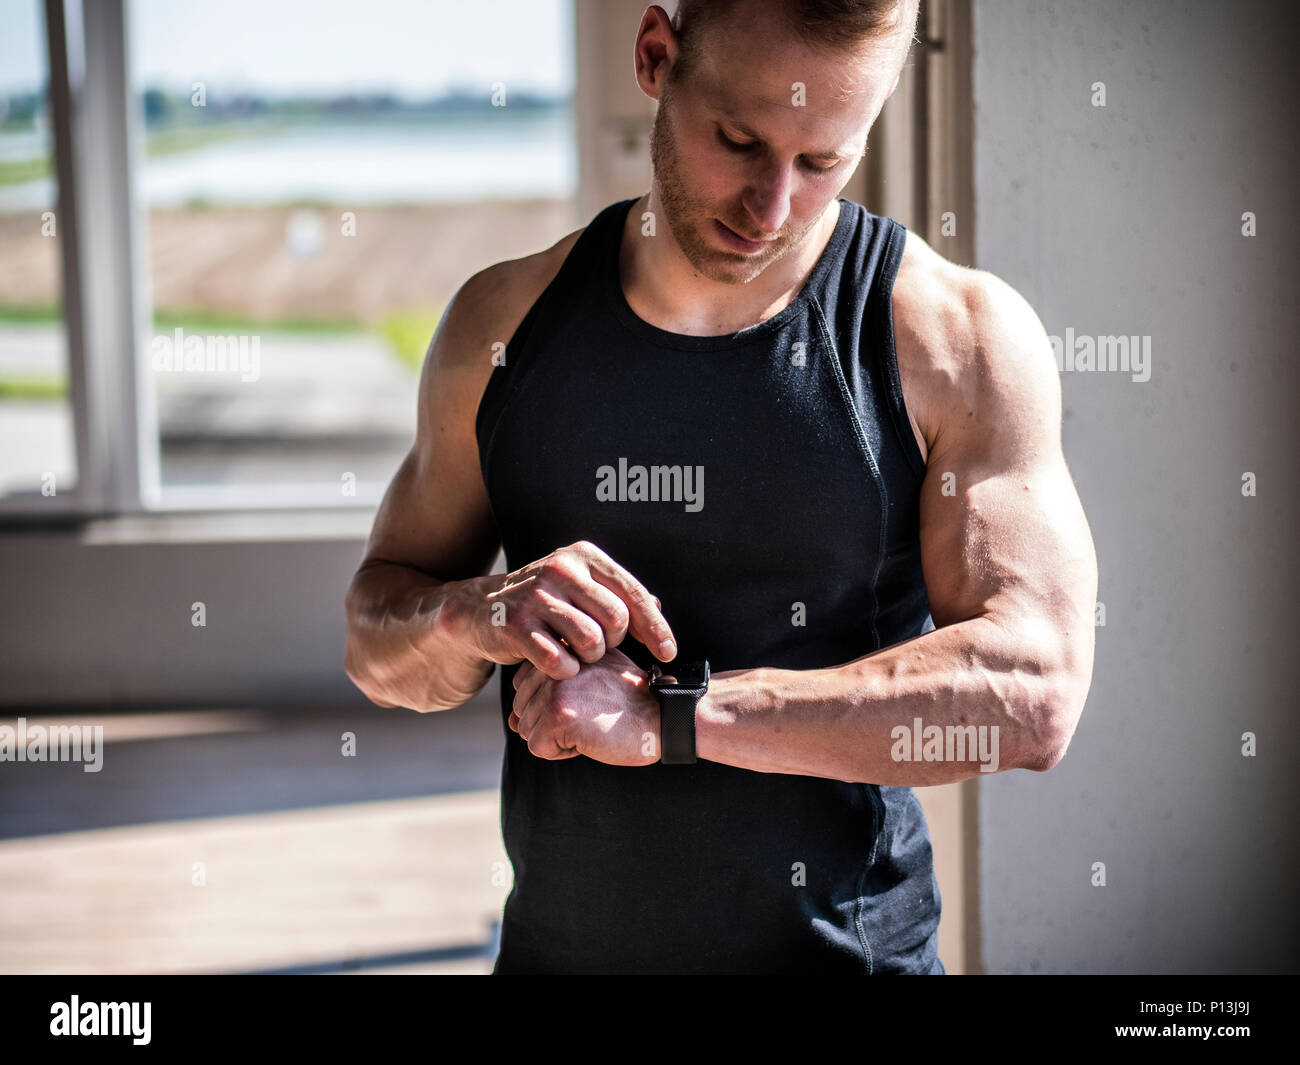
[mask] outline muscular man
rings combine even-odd
[[[838,196],[863,156],[869,129],[897,82],[915,26],[915,0],[683,0],[672,20],[659,5],[646,10],[635,43],[635,78],[658,105],[652,138],[653,180],[648,196],[611,205],[550,249],[477,272],[456,294],[434,336],[420,386],[418,439],[390,486],[348,597],[347,672],[374,703],[432,712],[462,705],[502,666],[502,829],[514,872],[495,972],[944,972],[935,944],[940,909],[926,824],[912,789],[1013,768],[1048,770],[1062,758],[1083,708],[1092,669],[1096,564],[1088,527],[1060,449],[1060,385],[1049,341],[1031,308],[1001,280],[948,262],[899,225]],[[646,676],[652,664],[707,659],[713,675],[695,710],[695,763],[661,762],[660,703]],[[500,545],[508,573],[488,574]]]

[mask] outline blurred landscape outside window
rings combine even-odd
[[[74,419],[68,392],[68,356],[62,306],[62,270],[53,161],[54,147],[47,92],[48,66],[44,21],[41,0],[0,0],[0,497],[14,492],[61,492],[75,486],[76,462]]]
[[[481,267],[546,247],[577,226],[571,5],[564,0],[506,0],[474,5],[406,0],[351,2],[135,0],[128,7],[130,76],[141,113],[136,203],[147,215],[147,253],[140,256],[154,315],[139,364],[153,379],[159,431],[162,506],[376,504],[414,437],[418,372],[441,313],[459,285]],[[10,86],[0,146],[0,403],[63,407],[56,248],[31,222],[54,196],[39,81],[22,92]]]

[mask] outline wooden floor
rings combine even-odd
[[[511,877],[499,830],[500,717],[494,697],[448,713],[423,715],[401,710],[217,711],[60,717],[59,723],[103,725],[106,744],[101,771],[89,774],[77,763],[0,763],[0,974],[178,973],[489,973],[495,956],[497,924]],[[951,788],[919,789],[930,825],[945,904],[940,953],[950,972],[962,972],[958,790]],[[356,757],[340,753],[350,733]],[[56,720],[29,714],[27,726]]]
[[[501,724],[492,706],[443,716],[386,711],[308,715],[237,714],[81,716],[76,723],[106,722],[104,765],[98,774],[70,764],[4,764],[0,775],[0,951],[0,973],[488,973],[495,955],[495,928],[510,880],[499,828],[498,764],[489,753]],[[339,755],[343,731],[356,732],[358,756],[350,760]],[[440,781],[458,788],[438,795]]]

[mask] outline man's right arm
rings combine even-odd
[[[493,344],[508,341],[537,297],[543,292],[579,234],[575,232],[542,253],[494,265],[468,279],[450,302],[433,337],[421,375],[416,440],[382,499],[362,563],[347,590],[346,674],[379,706],[432,711],[459,706],[483,689],[495,665],[529,660],[557,680],[574,675],[582,662],[595,662],[630,632],[666,662],[675,655],[670,631],[653,596],[595,545],[583,541],[560,549],[512,574],[487,574],[501,544],[480,470],[475,425],[477,407],[493,368]]]
[[[363,560],[349,587],[346,600],[348,627],[345,666],[350,679],[373,701],[382,706],[406,706],[420,710],[458,706],[478,692],[490,677],[493,664],[447,644],[439,623],[453,581],[486,574],[496,556],[499,540],[478,467],[473,422],[477,403],[492,372],[491,343],[508,324],[504,318],[522,297],[523,275],[510,263],[490,267],[467,280],[444,310],[426,356],[419,383],[416,439],[390,484],[379,507]],[[495,331],[487,309],[494,303],[502,313]]]

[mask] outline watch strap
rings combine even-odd
[[[652,663],[649,675],[650,688],[655,694],[660,706],[660,739],[662,764],[693,764],[697,761],[696,748],[696,712],[699,700],[708,690],[710,672],[708,660],[687,664],[686,675],[665,676],[658,663]]]
[[[699,696],[697,692],[667,688],[659,690],[661,745],[661,762],[665,764],[692,764],[696,762],[695,726],[695,714]]]

